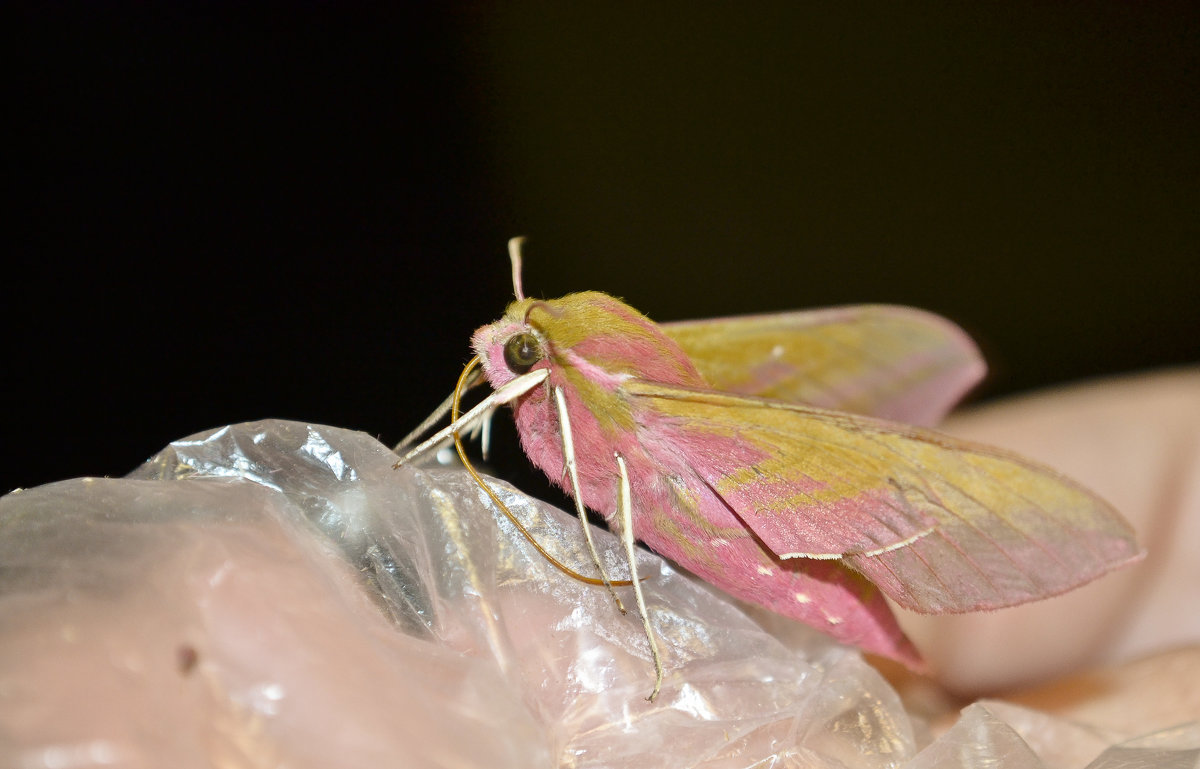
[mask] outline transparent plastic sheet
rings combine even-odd
[[[954,728],[929,745],[890,687],[856,654],[793,622],[768,632],[723,595],[644,552],[638,562],[669,676],[657,701],[647,703],[653,675],[639,621],[618,613],[606,591],[571,580],[545,561],[489,503],[465,472],[440,468],[391,469],[395,456],[365,433],[290,422],[268,421],[226,427],[174,443],[126,479],[76,479],[10,494],[0,499],[0,767],[552,767],[930,767],[1192,766],[1200,736],[1187,728],[1112,747],[1127,735],[1099,734],[1010,705],[979,703],[968,708]],[[545,546],[582,571],[577,520],[498,484],[505,499]],[[618,543],[598,530],[598,547],[616,575],[622,570]]]

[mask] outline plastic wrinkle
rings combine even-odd
[[[396,455],[365,433],[280,420],[222,427],[175,443],[124,479],[73,479],[0,497],[0,766],[27,769],[106,767],[625,767],[964,767],[1153,766],[1185,759],[1200,747],[1200,734],[1179,731],[1113,747],[1113,740],[1011,705],[973,704],[951,730],[928,746],[894,691],[857,654],[796,623],[770,623],[771,633],[731,600],[646,551],[639,566],[668,675],[657,702],[645,702],[653,677],[638,617],[618,614],[605,590],[569,580],[537,554],[460,470],[425,466],[391,470]],[[548,549],[582,571],[589,570],[574,517],[501,487],[502,497]],[[597,529],[600,556],[620,575],[619,542]]]

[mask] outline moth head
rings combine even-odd
[[[544,300],[525,297],[521,283],[521,237],[509,242],[515,299],[501,319],[478,330],[472,338],[472,347],[481,360],[486,377],[494,387],[502,386],[516,377],[540,367],[552,369],[552,380],[560,387],[566,378],[578,382],[581,376],[610,391],[627,378],[638,377],[654,381],[699,386],[703,381],[682,350],[648,318],[620,300],[606,294],[592,291],[570,294],[557,299]]]
[[[511,304],[503,318],[476,331],[472,339],[472,347],[481,360],[486,377],[494,387],[499,387],[514,378],[535,368],[548,366],[551,354],[550,342],[528,317],[532,305],[544,303],[533,300],[522,300]]]
[[[622,301],[601,292],[581,292],[550,300],[522,299],[510,304],[503,318],[478,330],[472,340],[473,348],[482,360],[486,376],[494,387],[501,386],[515,377],[540,367],[551,368],[552,381],[560,387],[584,377],[607,389],[618,387],[622,381],[630,377],[689,386],[701,386],[703,382],[682,350],[650,320]]]
[[[529,372],[548,356],[544,337],[531,326],[529,319],[530,306],[540,303],[525,299],[522,286],[521,273],[523,236],[509,239],[508,249],[511,262],[514,293],[517,301],[512,304],[500,320],[477,330],[472,339],[472,346],[482,363],[485,375],[493,387],[498,387],[518,376]]]

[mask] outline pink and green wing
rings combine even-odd
[[[978,350],[967,334],[945,318],[912,308],[883,305],[862,305],[828,309],[660,324],[661,330],[681,346],[713,390],[775,399],[929,426],[939,421],[984,374],[986,367]]]
[[[641,422],[668,435],[662,450],[676,451],[777,557],[841,558],[904,607],[930,613],[962,612],[1013,605],[1065,592],[1141,555],[1129,525],[1102,499],[1054,471],[1001,451],[897,424],[787,403],[637,381],[624,384]]]
[[[636,536],[652,549],[678,563],[697,576],[736,597],[810,625],[843,642],[896,660],[916,670],[922,667],[919,653],[904,635],[882,593],[864,577],[838,561],[782,561],[768,551],[723,500],[696,475],[684,468],[664,472],[664,465],[639,461],[630,465],[633,485],[641,490],[633,511]],[[655,453],[658,448],[653,440],[643,446]]]

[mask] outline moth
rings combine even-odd
[[[396,464],[460,432],[503,403],[510,406],[527,457],[574,498],[587,534],[585,507],[604,516],[623,540],[632,577],[631,583],[655,667],[654,699],[664,674],[632,556],[635,539],[733,596],[806,623],[837,639],[916,668],[921,656],[901,630],[883,596],[920,613],[956,613],[1007,607],[1063,593],[1141,556],[1133,531],[1118,513],[1095,494],[1049,468],[1001,450],[952,438],[909,423],[933,424],[983,373],[983,363],[967,335],[948,321],[908,307],[865,306],[658,325],[612,295],[585,291],[549,301],[524,297],[520,279],[520,238],[510,242],[516,299],[499,320],[477,330],[470,343],[493,393],[468,413],[454,421]],[[599,577],[590,580],[611,585],[587,536]]]

